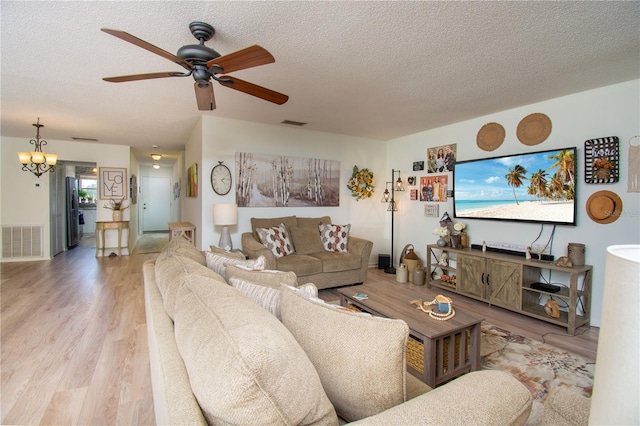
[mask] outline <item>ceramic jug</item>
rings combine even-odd
[[[413,276],[413,283],[416,285],[422,285],[424,284],[425,276],[425,270],[420,267],[419,267],[414,271]]]
[[[396,271],[396,279],[398,283],[406,283],[408,280],[408,270],[407,265],[403,264],[400,264]]]

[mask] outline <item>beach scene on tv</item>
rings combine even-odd
[[[455,216],[461,218],[498,219],[571,224],[575,224],[575,148],[564,149],[478,160],[458,162],[455,169],[454,184],[454,208]]]

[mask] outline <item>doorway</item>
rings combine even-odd
[[[142,232],[168,232],[168,225],[170,221],[171,214],[171,185],[169,177],[159,177],[143,176],[141,181],[142,215]]]

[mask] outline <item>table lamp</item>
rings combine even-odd
[[[232,250],[232,242],[228,226],[237,224],[238,209],[236,204],[215,204],[213,207],[213,219],[214,225],[223,226],[223,229],[220,238],[219,247],[227,251]]]

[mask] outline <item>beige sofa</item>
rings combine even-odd
[[[266,257],[266,268],[294,272],[298,278],[300,284],[312,282],[320,289],[359,283],[364,283],[373,243],[367,240],[349,235],[348,240],[348,253],[332,252],[324,250],[318,229],[319,223],[332,224],[331,218],[327,216],[315,218],[305,218],[293,216],[274,218],[251,218],[252,232],[243,233],[241,239],[243,252],[250,258],[256,258],[261,255]],[[291,237],[296,254],[277,257],[266,247],[260,241],[257,229],[264,228],[277,227],[280,223],[284,224]]]
[[[280,285],[279,281],[292,282],[292,273],[248,271],[226,264],[225,274],[230,283],[261,282],[253,287],[264,291],[263,295],[276,295],[281,321],[260,305],[254,294],[250,298],[205,265],[205,257],[191,244],[178,238],[170,241],[156,260],[146,262],[143,267],[147,324],[153,394],[157,424],[235,424],[338,425],[340,418],[362,424],[450,424],[499,425],[524,424],[530,413],[532,401],[529,391],[510,375],[495,370],[470,373],[433,390],[406,373],[405,363],[408,328],[404,321],[379,318],[345,311],[335,306],[319,303],[299,289]]]

